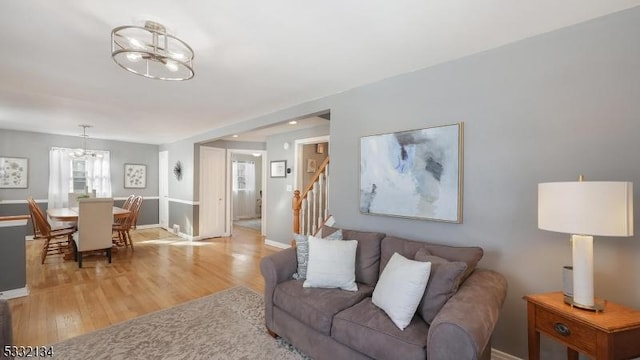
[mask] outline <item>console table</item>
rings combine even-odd
[[[528,295],[523,298],[527,301],[528,319],[528,351],[530,360],[540,360],[540,332],[568,347],[567,355],[569,360],[578,360],[578,353],[580,352],[596,359],[605,359],[610,360],[627,359],[640,356],[640,311],[607,301],[603,312],[596,312],[575,308],[565,303],[563,292],[556,292],[542,294]]]

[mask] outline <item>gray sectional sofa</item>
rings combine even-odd
[[[506,295],[507,283],[502,275],[494,271],[475,268],[482,255],[482,249],[477,247],[453,247],[403,239],[379,233],[343,229],[343,239],[358,240],[356,259],[356,277],[358,292],[352,292],[336,289],[303,288],[302,281],[291,278],[297,268],[296,248],[290,248],[264,258],[261,263],[261,270],[265,280],[265,317],[266,327],[272,335],[279,335],[308,355],[317,360],[328,359],[427,359],[431,360],[450,359],[490,359],[491,353],[490,339]],[[464,261],[467,267],[457,290],[445,303],[429,324],[417,313],[407,328],[401,330],[393,324],[385,312],[373,304],[371,296],[378,279],[390,257],[396,252],[411,260],[423,248],[432,254],[450,261]],[[337,229],[324,227],[321,236],[326,236]]]

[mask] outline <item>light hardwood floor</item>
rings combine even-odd
[[[232,287],[242,285],[259,292],[264,291],[264,283],[259,268],[259,259],[280,250],[263,244],[262,237],[254,230],[236,227],[232,238],[218,238],[194,242],[185,241],[162,229],[136,230],[132,232],[135,250],[119,248],[113,255],[113,262],[109,265],[104,256],[91,256],[84,259],[83,268],[79,269],[74,261],[63,260],[60,255],[47,257],[45,264],[40,264],[39,254],[43,241],[27,241],[27,282],[30,292],[30,296],[9,300],[13,318],[14,341],[15,345],[46,345],[99,329]]]

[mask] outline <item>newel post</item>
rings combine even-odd
[[[293,232],[297,234],[300,233],[300,212],[301,206],[300,195],[300,191],[295,189],[294,194],[292,201],[293,217]]]

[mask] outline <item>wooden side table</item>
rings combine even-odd
[[[568,360],[578,360],[578,353],[580,352],[596,359],[627,359],[640,356],[640,311],[629,308],[610,302],[606,303],[604,311],[598,313],[573,307],[564,303],[564,298],[562,292],[555,292],[542,294],[528,295],[523,298],[527,301],[528,319],[528,344],[529,360],[540,360],[540,332],[564,344],[568,349]]]

